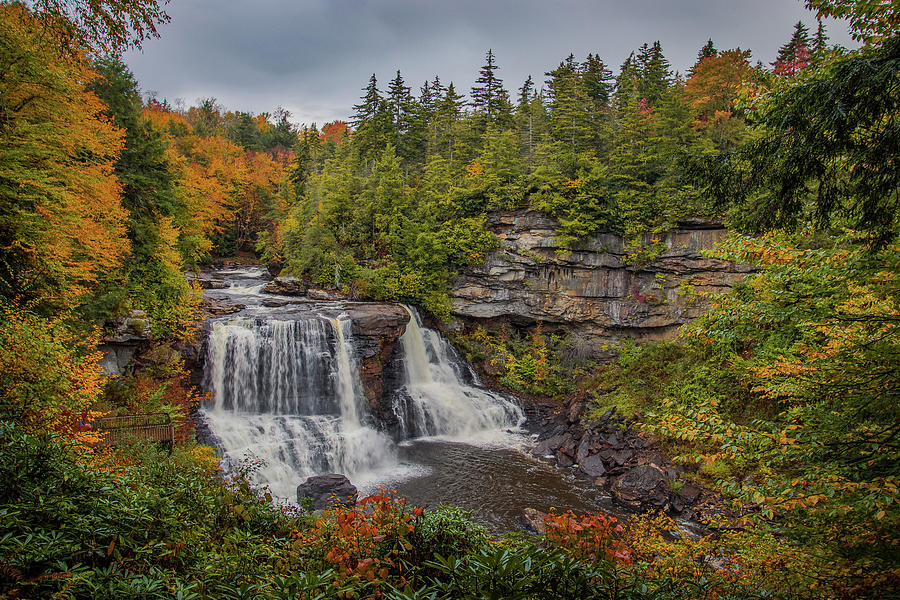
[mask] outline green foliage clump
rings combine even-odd
[[[584,366],[583,357],[573,360],[567,355],[572,354],[574,340],[563,339],[554,334],[546,335],[539,324],[533,331],[522,334],[507,329],[491,332],[481,327],[456,337],[455,341],[463,351],[470,362],[480,365],[502,385],[517,391],[550,397],[560,397],[574,390],[575,382],[571,376],[572,371]]]

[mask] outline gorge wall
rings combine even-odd
[[[697,220],[681,222],[675,231],[657,236],[666,249],[658,258],[638,266],[627,264],[624,238],[614,234],[603,234],[578,244],[570,254],[557,254],[558,246],[555,241],[556,221],[542,213],[530,211],[515,211],[491,214],[487,223],[500,240],[500,247],[488,254],[484,266],[463,269],[454,283],[451,296],[453,314],[468,324],[483,324],[489,328],[503,322],[524,328],[541,322],[549,329],[559,328],[583,334],[593,346],[595,357],[609,356],[608,345],[627,338],[643,341],[671,338],[679,326],[697,317],[709,308],[708,294],[726,292],[753,269],[749,266],[702,256],[702,252],[712,248],[726,237],[727,230],[720,224]]]

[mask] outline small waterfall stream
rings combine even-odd
[[[424,328],[417,312],[405,306],[410,315],[410,321],[401,339],[404,359],[405,385],[395,396],[393,407],[403,429],[403,437],[408,439],[426,436],[440,436],[463,441],[474,441],[501,430],[520,425],[525,419],[522,409],[510,399],[464,382],[470,380],[477,384],[477,378],[449,342],[433,330]]]

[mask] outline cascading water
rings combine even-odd
[[[464,382],[468,379],[477,384],[477,379],[449,342],[433,330],[423,327],[417,311],[406,307],[410,315],[410,321],[401,339],[404,357],[405,385],[394,397],[393,409],[402,427],[402,437],[442,436],[469,442],[501,430],[519,426],[525,419],[522,409],[510,399]]]
[[[353,324],[342,311],[353,311],[352,306],[263,293],[268,277],[259,266],[226,269],[211,275],[218,284],[205,292],[216,303],[243,307],[235,314],[211,320],[207,342],[206,383],[212,399],[201,409],[210,432],[230,464],[248,459],[261,465],[255,475],[256,482],[267,485],[276,496],[293,502],[297,485],[312,474],[344,472],[365,495],[381,484],[390,484],[413,503],[427,505],[450,503],[474,510],[479,519],[501,530],[513,528],[523,506],[546,510],[553,506],[592,511],[594,490],[575,486],[564,473],[515,449],[523,444],[525,437],[503,433],[523,421],[521,409],[511,400],[479,388],[477,377],[446,340],[424,326],[413,309],[398,350],[399,361],[389,368],[400,379],[392,397],[395,417],[380,425],[392,430],[392,438],[378,431],[362,392]]]
[[[310,475],[338,471],[361,480],[397,465],[395,448],[387,436],[361,423],[362,405],[349,335],[349,321],[335,319],[267,320],[242,318],[213,323],[208,345],[209,387],[213,394],[212,404],[205,409],[207,421],[230,462],[259,460],[257,478],[279,497],[292,498],[297,484]]]
[[[351,321],[346,315],[333,316],[336,305],[307,304],[301,309],[267,309],[263,304],[261,272],[236,270],[237,279],[227,288],[216,293],[250,306],[236,317],[214,320],[209,334],[206,377],[211,399],[202,412],[228,463],[255,462],[257,480],[281,498],[293,499],[296,486],[310,475],[334,472],[346,474],[358,487],[371,489],[381,482],[396,481],[424,472],[420,466],[399,460],[395,440],[375,428],[362,390]],[[403,356],[404,385],[393,394],[393,409],[399,426],[398,441],[434,437],[472,443],[492,440],[524,421],[523,411],[511,400],[477,387],[477,378],[449,343],[436,332],[424,327],[416,311],[407,308],[411,318],[400,344]]]

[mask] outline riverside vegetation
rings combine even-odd
[[[808,0],[817,14],[847,19],[862,48],[851,51],[830,47],[822,27],[812,37],[801,23],[771,69],[750,63],[750,52],[704,46],[690,74],[672,76],[659,43],[642,46],[615,75],[593,54],[581,63],[570,56],[549,72],[542,92],[530,77],[512,102],[498,75],[497,58],[490,52],[467,104],[453,85],[434,78],[414,98],[399,72],[382,94],[373,75],[352,122],[294,128],[284,110],[269,114],[226,113],[212,98],[186,110],[141,95],[128,67],[107,55],[141,43],[168,19],[157,0],[0,3],[0,298],[0,596],[7,598],[817,598],[896,597],[900,592],[898,482],[900,319],[897,240],[900,197],[900,12],[888,2]],[[213,450],[195,443],[190,416],[199,398],[188,382],[175,345],[193,334],[201,297],[182,272],[215,257],[256,250],[264,261],[359,298],[402,300],[445,319],[453,267],[479,263],[496,242],[484,228],[487,211],[526,207],[557,217],[563,250],[602,230],[626,236],[635,268],[660,251],[652,236],[687,216],[722,217],[736,233],[716,251],[723,258],[755,264],[760,269],[684,330],[678,341],[620,348],[619,359],[603,366],[586,362],[574,341],[538,330],[521,336],[481,332],[460,341],[463,348],[495,364],[501,384],[533,395],[589,397],[598,413],[613,405],[637,418],[698,481],[717,490],[731,507],[698,541],[670,534],[677,527],[664,515],[643,515],[621,522],[607,516],[551,513],[542,538],[511,534],[498,541],[452,506],[422,510],[385,491],[352,506],[314,515],[275,504],[240,471],[223,474]],[[148,312],[154,342],[135,375],[107,380],[97,364],[103,324],[135,308]],[[151,446],[100,449],[90,421],[102,413],[169,412],[180,440],[170,456]]]

